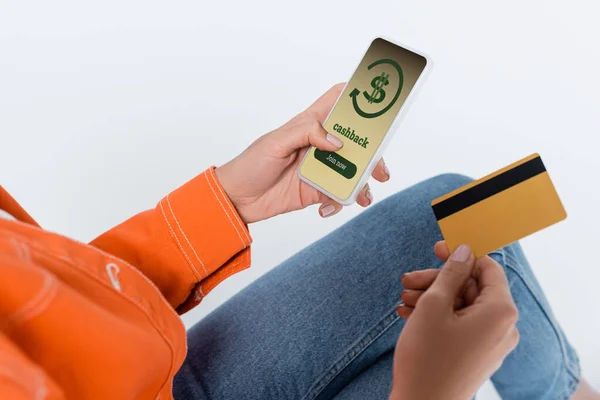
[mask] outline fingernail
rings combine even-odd
[[[465,245],[460,245],[453,253],[450,257],[450,260],[453,261],[462,263],[467,262],[471,254],[471,250],[469,246]]]
[[[371,189],[367,189],[365,193],[365,197],[369,200],[369,204],[371,204],[373,200],[373,196],[370,190]]]
[[[404,308],[404,304],[405,303],[401,302],[397,304],[396,308],[396,312],[401,318],[400,312],[402,311],[400,311],[403,306]]]
[[[410,273],[405,273],[401,275],[400,282],[403,283],[404,278],[408,276],[409,274]]]
[[[326,217],[330,215],[335,212],[335,206],[333,205],[328,205],[324,207],[323,206],[320,210],[320,213],[322,217]]]
[[[328,133],[326,137],[328,141],[338,148],[338,149],[342,147],[343,146],[343,142],[337,137],[333,135]]]
[[[383,164],[383,169],[385,173],[388,177],[389,179],[390,175],[391,177],[390,172],[386,164],[385,163],[384,161]]]

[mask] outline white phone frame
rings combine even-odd
[[[301,167],[310,153],[312,146],[307,151],[298,169],[298,176],[303,181],[335,201],[345,206],[351,205],[355,202],[358,195],[371,176],[374,169],[399,127],[400,123],[406,114],[416,95],[422,85],[428,76],[432,66],[431,59],[425,54],[410,47],[383,36],[377,36],[371,40],[367,49],[361,58],[341,93],[324,122],[327,122],[333,110],[337,105],[349,82],[356,72],[372,43],[377,39],[382,39],[412,52],[423,57],[426,61],[426,65],[397,114],[376,151],[367,165],[354,188],[347,199],[340,199],[312,181],[302,175],[300,171]]]

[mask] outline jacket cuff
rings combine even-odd
[[[200,302],[207,293],[226,278],[250,266],[250,245],[252,240],[247,227],[243,222],[216,177],[213,166],[161,200],[157,207],[164,219],[170,234],[186,263],[198,282],[186,300],[176,310],[181,313],[187,311]]]

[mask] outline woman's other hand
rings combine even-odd
[[[401,282],[405,289],[400,296],[403,303],[397,309],[399,316],[403,318],[408,318],[414,309],[418,300],[432,284],[439,273],[440,269],[431,269],[420,270],[402,275]],[[472,305],[478,294],[478,288],[476,282],[473,277],[469,277],[455,301],[454,305],[456,311],[467,305]],[[441,261],[446,262],[450,255],[448,248],[445,241],[440,241],[434,245],[434,253]]]
[[[505,358],[518,344],[519,336],[516,326],[518,312],[511,296],[507,279],[502,267],[489,257],[483,257],[476,260],[468,246],[460,246],[449,258],[439,273],[420,273],[421,283],[413,282],[413,287],[422,287],[424,291],[417,299],[398,341],[395,354],[392,400],[417,399],[444,399],[461,400],[471,399],[479,388],[500,366]],[[472,279],[477,290],[466,296],[466,286]],[[439,257],[444,259],[443,248],[435,248]],[[464,304],[457,307],[457,298],[463,298]],[[411,272],[409,280],[414,278]]]
[[[323,218],[336,214],[343,207],[298,178],[298,168],[310,144],[324,151],[337,151],[343,146],[341,140],[325,131],[322,125],[344,87],[342,83],[333,87],[308,108],[281,127],[261,137],[235,159],[216,169],[216,175],[245,223],[257,222],[284,213],[301,209],[314,204],[320,204],[319,213]],[[389,180],[389,172],[382,159],[371,174],[375,179],[381,182]],[[361,191],[357,199],[358,204],[365,207],[371,204],[373,198],[368,183]]]

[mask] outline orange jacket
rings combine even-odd
[[[44,230],[0,187],[0,207],[19,221],[0,219],[0,399],[171,399],[173,377],[186,356],[186,332],[178,315],[197,305],[207,293],[228,276],[249,267],[251,236],[210,168],[161,200],[156,208],[141,213],[103,234],[88,245]]]

